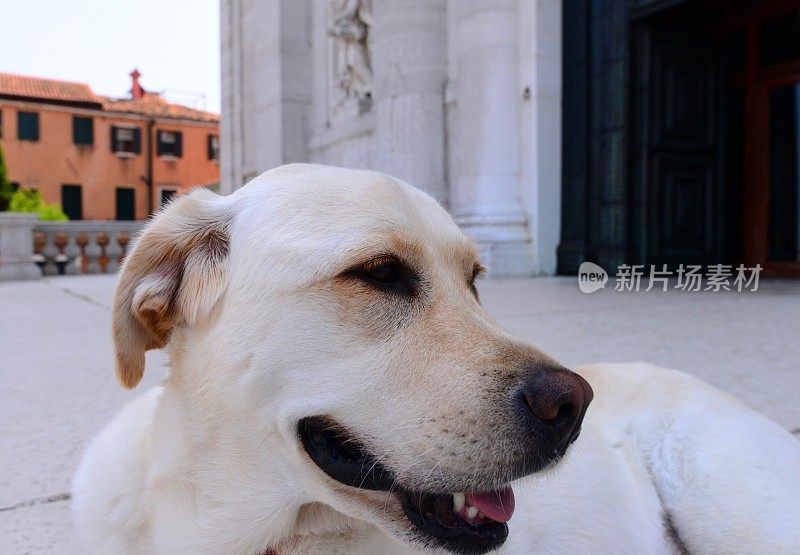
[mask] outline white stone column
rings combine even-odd
[[[552,276],[556,271],[556,253],[561,234],[561,80],[562,60],[561,3],[548,0],[520,1],[519,36],[519,73],[520,87],[523,91],[519,123],[520,145],[520,173],[523,203],[527,212],[535,264],[534,273]]]
[[[526,216],[521,200],[519,149],[519,110],[522,97],[518,80],[518,6],[516,0],[477,0],[469,2],[454,0],[448,6],[455,11],[455,33],[457,125],[458,174],[454,180],[452,206],[457,221],[469,235],[481,244],[484,263],[494,276],[531,275],[534,267]]]
[[[243,147],[242,96],[242,0],[221,0],[220,5],[221,78],[221,105],[222,117],[220,123],[220,192],[227,194],[243,184],[242,169],[243,165],[242,158]]]
[[[445,176],[445,145],[444,90],[447,74],[446,0],[374,0],[374,24],[371,48],[374,81],[373,96],[374,103],[377,159],[373,168],[401,178],[421,188],[445,204],[448,200]]]
[[[264,2],[257,0],[221,0],[222,117],[221,130],[221,191],[227,193],[240,187],[252,178],[273,167],[287,163],[307,160],[308,120],[311,97],[311,49],[309,35],[309,4],[303,1],[283,0]]]

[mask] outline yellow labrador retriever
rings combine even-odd
[[[474,246],[435,201],[405,183],[378,173],[312,165],[290,165],[270,171],[227,198],[200,190],[175,201],[148,226],[124,264],[114,298],[113,323],[117,377],[129,389],[143,377],[145,350],[168,347],[172,368],[164,384],[133,401],[91,442],[73,483],[73,515],[87,548],[103,554],[474,553],[800,553],[800,442],[771,421],[686,374],[641,364],[583,367],[574,374],[543,353],[509,335],[481,308],[474,282],[481,269]]]

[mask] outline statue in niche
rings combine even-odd
[[[358,115],[369,110],[372,100],[372,70],[369,47],[371,29],[373,25],[372,10],[372,0],[330,0],[331,16],[330,35],[335,39],[334,78],[340,96],[335,101],[336,112],[351,115]]]

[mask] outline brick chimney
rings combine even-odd
[[[141,85],[139,81],[141,74],[138,69],[134,69],[130,74],[132,81],[131,95],[132,99],[138,99],[143,97],[146,92]]]

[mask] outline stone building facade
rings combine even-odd
[[[267,169],[289,162],[306,161],[379,170],[399,177],[429,192],[450,210],[459,225],[481,245],[483,262],[494,276],[520,276],[555,273],[560,230],[561,160],[561,1],[551,0],[222,0],[222,57],[221,190],[232,191]]]
[[[139,72],[133,71],[131,98],[109,98],[95,94],[88,84],[0,73],[0,147],[4,153],[11,187],[38,190],[45,201],[59,205],[71,220],[145,220],[174,194],[183,193],[194,187],[217,184],[219,174],[219,152],[218,115],[169,102],[156,93],[145,91],[139,82]]]

